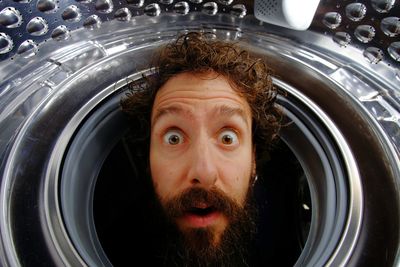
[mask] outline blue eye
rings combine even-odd
[[[232,130],[225,130],[220,133],[218,138],[222,144],[230,146],[235,145],[239,143],[238,137],[236,132]]]
[[[163,139],[164,143],[171,145],[177,145],[182,143],[183,141],[183,137],[181,133],[179,131],[175,130],[170,130],[164,134]]]

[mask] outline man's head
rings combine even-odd
[[[143,154],[148,156],[150,173],[155,192],[169,222],[176,226],[182,235],[185,246],[199,256],[212,256],[232,242],[240,242],[241,231],[248,232],[252,224],[249,203],[251,186],[256,174],[257,161],[277,134],[280,125],[281,113],[274,105],[276,95],[267,66],[261,59],[254,57],[234,44],[209,40],[205,34],[191,33],[181,37],[161,50],[155,65],[155,74],[146,78],[146,83],[141,88],[133,87],[127,98],[122,101],[122,108],[133,117],[136,140],[142,140]]]

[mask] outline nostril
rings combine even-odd
[[[214,186],[217,180],[217,176],[215,175],[205,175],[203,176],[199,176],[195,178],[191,179],[190,183],[192,184],[190,185],[201,185],[205,187]]]
[[[191,183],[194,184],[200,184],[200,179],[196,178],[195,178],[193,179],[192,179]]]

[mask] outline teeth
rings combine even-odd
[[[204,202],[197,202],[199,203],[195,203],[193,207],[199,209],[205,209],[209,207],[209,205],[208,205]]]

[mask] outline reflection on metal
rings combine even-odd
[[[155,3],[154,3],[147,5],[144,9],[144,13],[149,16],[156,16],[160,15],[161,11],[159,4]]]
[[[52,13],[57,12],[58,6],[58,1],[54,0],[38,0],[36,6],[39,11],[47,13]]]
[[[325,171],[330,168],[335,169],[329,176],[329,170],[323,174],[324,179],[326,184],[324,189],[317,186],[320,176],[306,173],[311,192],[312,203],[318,203],[325,208],[323,211],[313,212],[311,226],[308,240],[300,257],[295,266],[342,266],[346,266],[351,256],[357,242],[362,220],[364,206],[363,195],[360,176],[357,164],[348,142],[336,125],[324,111],[310,99],[295,88],[279,80],[275,79],[275,83],[310,109],[307,113],[303,111],[298,114],[293,113],[299,117],[295,119],[291,114],[289,116],[297,126],[303,122],[306,129],[302,128],[301,132],[307,136],[307,130],[311,131],[308,136],[310,143],[306,146],[310,148],[315,146],[318,155],[314,160],[313,166],[319,166],[318,160],[322,161],[321,166],[329,162],[328,168],[324,168]],[[333,138],[335,144],[340,151],[341,159],[335,159],[335,153],[326,138],[317,131],[313,132],[311,125],[313,120],[323,122],[323,126],[317,127],[319,129],[325,128]],[[290,144],[295,138],[290,138],[288,144],[294,152],[298,158],[309,158],[301,155],[304,151],[303,146],[297,147]],[[322,214],[326,212],[322,217],[329,218],[325,223],[323,232],[318,229],[320,224],[317,214]],[[339,161],[343,161],[345,168],[342,169],[343,173],[337,170],[341,170]],[[348,190],[349,193],[345,198],[341,192]],[[339,204],[348,202],[348,208]],[[308,255],[309,249],[314,251],[312,256]],[[292,111],[284,105],[289,114],[294,111]],[[316,148],[320,145],[323,147],[319,150]],[[312,138],[316,138],[315,142],[311,142]],[[298,118],[301,122],[295,122]],[[328,156],[328,160],[323,158]],[[334,248],[331,252],[329,248]],[[322,154],[320,151],[326,151]],[[320,197],[325,194],[324,198]],[[349,199],[345,200],[347,196]]]
[[[121,85],[111,84],[112,79],[124,79],[141,68],[150,57],[150,52],[171,39],[179,32],[194,30],[212,31],[222,40],[244,42],[254,50],[260,50],[280,66],[279,62],[300,64],[304,67],[303,77],[308,75],[311,82],[319,75],[334,82],[339,95],[346,95],[355,109],[366,116],[381,138],[388,153],[394,160],[387,164],[398,168],[400,153],[400,92],[400,27],[399,23],[400,3],[394,0],[337,1],[329,0],[321,1],[309,30],[301,32],[269,25],[254,18],[254,1],[240,0],[128,0],[123,1],[101,0],[22,0],[4,1],[0,2],[0,97],[0,157],[10,145],[14,154],[22,152],[8,142],[15,136],[21,139],[30,137],[22,133],[29,130],[26,122],[35,119],[31,115],[34,111],[46,113],[47,104],[61,96],[90,89],[86,87],[73,88],[77,82],[102,85],[105,94],[114,92]],[[281,86],[294,95],[320,117],[335,138],[338,146],[345,158],[346,169],[350,178],[348,182],[352,200],[346,218],[342,217],[345,224],[337,250],[324,255],[324,251],[312,251],[323,256],[334,266],[343,265],[348,258],[358,234],[362,208],[362,195],[357,170],[346,142],[336,128],[312,102],[282,81]],[[79,256],[68,258],[64,253],[75,253],[67,237],[57,233],[49,233],[66,265],[77,266],[68,261],[75,259],[77,263],[82,260]],[[47,180],[47,190],[55,190],[49,196],[47,212],[56,209],[58,199],[57,174]],[[3,181],[2,197],[7,198],[14,181],[8,178]],[[46,214],[46,223],[63,228],[60,218]],[[6,163],[11,177],[15,177],[12,167],[19,158],[10,158]],[[18,265],[14,251],[6,251],[7,260]],[[61,162],[65,146],[53,153]],[[3,233],[2,242],[12,242],[12,237]],[[274,0],[266,12],[275,12]],[[6,218],[1,217],[0,224],[4,228]],[[67,147],[68,139],[59,140]],[[49,175],[60,170],[58,165]],[[301,259],[313,256],[304,254]],[[59,133],[64,139],[69,135]],[[75,133],[68,129],[70,137]],[[88,104],[97,104],[89,99]],[[320,235],[327,239],[331,235]],[[2,212],[9,207],[1,207]],[[91,113],[87,105],[86,112]]]
[[[381,49],[374,47],[367,47],[369,48],[365,49],[363,54],[364,56],[368,61],[369,62],[375,64],[379,63],[383,58],[384,57],[384,53]]]
[[[375,34],[375,28],[369,25],[359,25],[355,30],[354,34],[359,41],[363,43],[367,43],[371,41],[374,38]]]
[[[101,24],[101,19],[96,15],[92,15],[85,19],[84,23],[83,21],[83,26],[88,29],[90,29],[99,28]]]
[[[174,5],[173,9],[175,13],[185,15],[189,13],[190,9],[189,4],[187,2],[181,1],[182,2],[178,2]]]
[[[18,47],[17,54],[23,55],[26,58],[28,58],[35,55],[38,51],[38,45],[32,40],[29,39],[25,41]]]
[[[114,7],[113,2],[112,0],[97,0],[95,6],[96,11],[107,14],[112,12]]]
[[[349,34],[345,32],[336,32],[334,36],[333,37],[333,41],[343,47],[346,47],[351,42],[351,38],[350,34]]]
[[[45,35],[48,31],[48,24],[46,20],[41,17],[35,17],[29,21],[26,27],[27,32],[31,34],[33,36],[40,36]]]
[[[250,0],[188,0],[184,1],[176,0],[128,0],[124,1],[108,0],[70,0],[66,1],[44,0],[20,0],[16,1],[0,1],[0,25],[5,27],[0,28],[0,36],[6,36],[7,40],[3,37],[0,52],[0,61],[12,59],[23,42],[29,39],[33,39],[39,48],[48,40],[54,39],[54,30],[65,23],[72,37],[75,31],[80,28],[91,30],[101,27],[102,23],[109,21],[116,20],[135,23],[136,18],[145,15],[152,17],[168,14],[188,15],[200,12],[212,16],[219,14],[229,14],[236,18],[242,19],[255,14],[254,7],[261,4]],[[383,56],[379,63],[400,65],[396,57],[393,57],[393,43],[399,42],[400,24],[399,20],[400,8],[400,2],[392,0],[336,1],[330,0],[320,1],[310,28],[311,30],[326,34],[332,37],[333,42],[338,43],[340,47],[355,47],[364,50],[370,47],[375,47],[383,51]],[[269,15],[270,19],[278,13],[280,1],[265,1],[262,12]],[[302,7],[304,3],[296,1]],[[270,30],[265,26],[265,31]],[[365,54],[369,51],[361,51]]]
[[[13,46],[14,46],[12,38],[8,35],[4,33],[0,33],[0,54],[4,54],[7,53],[12,50]]]
[[[122,8],[118,10],[115,13],[115,18],[120,21],[129,21],[131,19],[132,15],[128,8]]]
[[[68,29],[65,25],[61,25],[54,29],[51,35],[51,37],[55,40],[59,41],[68,39],[70,35],[70,33]]]
[[[385,17],[381,22],[381,29],[387,36],[391,37],[395,37],[399,35],[400,31],[400,18],[398,17]]]
[[[15,28],[20,26],[22,22],[22,17],[19,11],[13,7],[5,7],[0,13],[0,25],[4,26],[8,28]]]
[[[61,15],[63,19],[64,20],[68,22],[77,22],[79,21],[81,17],[81,13],[79,8],[78,7],[74,5],[70,5],[65,9]]]
[[[392,9],[395,2],[395,0],[371,0],[371,3],[373,7],[377,12],[382,13],[386,13],[390,11]]]
[[[356,22],[361,20],[365,17],[367,9],[365,5],[361,3],[352,3],[348,5],[347,5],[345,10],[346,12],[346,16],[351,20]]]
[[[327,27],[331,29],[335,29],[341,24],[342,18],[340,14],[336,12],[327,12],[324,16],[324,17],[322,21]]]
[[[389,46],[388,51],[389,53],[392,58],[397,61],[400,62],[400,42],[394,42]]]
[[[320,11],[310,31],[300,32],[261,23],[251,16],[252,7],[245,3],[247,15],[231,16],[235,6],[226,6],[217,1],[218,11],[213,17],[201,11],[209,1],[185,1],[182,6],[191,10],[185,15],[177,14],[173,7],[181,2],[174,2],[169,5],[146,1],[126,1],[132,16],[129,21],[122,23],[114,19],[116,12],[125,7],[114,1],[112,9],[116,11],[107,13],[111,5],[105,1],[88,1],[74,1],[75,5],[81,10],[82,18],[75,22],[64,21],[60,13],[40,13],[48,23],[49,33],[36,36],[26,32],[17,38],[9,30],[24,30],[25,24],[18,28],[1,28],[11,34],[0,33],[0,49],[10,47],[18,51],[13,61],[3,61],[0,67],[0,97],[0,157],[10,146],[10,151],[5,160],[6,178],[1,189],[1,200],[8,199],[11,194],[19,164],[26,164],[18,158],[26,155],[20,144],[8,143],[14,137],[20,140],[31,139],[30,131],[38,115],[52,116],[48,109],[62,98],[68,98],[73,103],[85,103],[75,111],[91,113],[95,106],[118,89],[119,84],[114,83],[141,72],[155,49],[176,37],[177,32],[193,30],[213,31],[218,39],[240,42],[251,50],[263,54],[272,61],[275,69],[300,65],[298,77],[307,78],[311,85],[319,79],[332,82],[330,90],[347,99],[346,104],[363,114],[382,140],[389,159],[387,163],[396,170],[400,155],[400,119],[398,111],[400,75],[397,65],[399,58],[399,40],[381,31],[380,27],[371,23],[376,30],[374,38],[361,49],[355,48],[352,44],[365,45],[354,36],[354,21],[348,19],[341,6],[331,5]],[[51,160],[55,163],[47,172],[45,214],[43,224],[47,232],[59,227],[64,231],[45,233],[52,239],[47,243],[55,246],[57,260],[68,266],[81,266],[82,256],[76,252],[64,228],[63,219],[58,217],[59,183],[57,172],[61,170],[63,155],[75,130],[67,127],[56,134],[59,138]],[[292,90],[299,100],[311,109],[336,139],[339,148],[347,159],[344,163],[353,180],[349,181],[353,206],[339,202],[349,208],[348,218],[342,218],[347,224],[339,237],[341,242],[331,255],[324,247],[317,248],[320,254],[330,258],[332,266],[339,266],[347,259],[357,237],[362,203],[362,194],[349,148],[334,125],[320,112],[320,108],[298,92]],[[322,22],[326,13],[334,10],[344,19],[337,27],[329,27]],[[19,266],[16,253],[12,249],[5,251],[6,259],[13,266]],[[14,240],[7,231],[0,240],[9,245]],[[0,215],[0,227],[5,230],[9,219]],[[66,1],[60,1],[58,10],[63,11],[69,6]],[[2,214],[11,214],[8,206],[0,207]],[[360,20],[360,25],[368,25],[367,21],[372,22],[366,17]],[[161,16],[167,9],[174,14],[170,16]],[[53,38],[45,44],[39,42],[51,36]],[[392,17],[397,4],[387,14]],[[5,59],[13,54],[5,49]],[[24,21],[31,21],[31,17],[24,14]],[[281,83],[281,87],[291,90],[289,85]],[[308,256],[306,251],[303,258],[312,257],[313,250]],[[328,220],[329,225],[336,229],[333,221]],[[78,127],[81,121],[70,121]],[[314,88],[317,94],[323,87]],[[74,31],[79,25],[85,28]],[[36,7],[36,1],[31,2],[32,7]],[[324,234],[324,239],[330,239],[329,235]],[[328,205],[337,205],[335,200]],[[132,7],[139,4],[140,8]],[[336,188],[334,184],[330,188]]]

